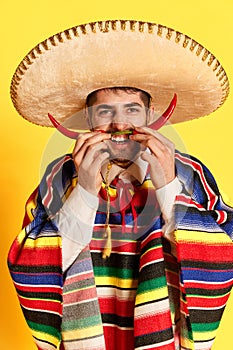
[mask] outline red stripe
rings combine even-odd
[[[115,314],[122,317],[133,317],[134,313],[135,300],[120,300],[114,297],[101,297],[101,296],[98,298],[100,307],[101,314]]]
[[[181,299],[180,302],[180,312],[185,314],[187,316],[189,315],[189,311],[188,309],[187,302]]]
[[[148,312],[145,316],[145,317],[136,318],[135,321],[135,337],[140,336],[147,335],[151,333],[158,332],[165,330],[171,327],[171,321],[170,310],[164,312],[160,312],[156,314],[150,313],[149,312],[149,305],[148,308]]]
[[[129,242],[129,243],[122,241],[112,239],[112,253],[130,253],[139,251],[139,247],[140,243],[136,241]],[[92,240],[90,246],[91,251],[96,250],[101,252],[106,242],[105,240]]]
[[[17,265],[34,266],[40,266],[51,265],[60,266],[61,264],[61,255],[60,248],[54,247],[47,248],[43,247],[39,248],[33,247],[35,248],[28,248],[24,247],[23,251],[21,251],[21,245],[17,242],[11,249],[9,258],[11,262],[11,256],[13,256],[15,261],[17,258]],[[35,244],[36,246],[36,242],[35,240]]]
[[[163,251],[162,247],[160,247],[156,249],[155,248],[151,250],[147,251],[146,252],[142,257],[141,255],[140,264],[140,268],[143,268],[143,266],[151,262],[156,263],[157,260],[163,260]]]
[[[58,172],[66,161],[70,160],[72,158],[69,156],[65,156],[65,157],[61,159],[58,163],[56,163],[49,174],[46,179],[47,187],[47,192],[44,197],[43,200],[43,204],[47,207],[49,207],[49,205],[52,199],[52,195],[53,189],[52,184],[51,186],[54,177]]]
[[[203,298],[199,296],[195,297],[187,295],[187,300],[189,307],[189,308],[193,306],[202,308],[207,307],[205,308],[210,308],[210,310],[215,307],[224,307],[229,297],[229,294],[225,295],[226,296],[216,298],[210,297],[212,298]]]
[[[119,349],[120,350],[125,350],[134,349],[134,335],[133,330],[122,330],[116,327],[113,327],[104,325],[104,334],[106,349],[111,350]]]
[[[223,223],[227,220],[227,216],[226,212],[221,210],[220,212],[220,210],[216,210],[216,212],[218,215],[218,216],[217,220],[216,220],[218,224],[222,224]]]
[[[200,164],[188,158],[184,157],[181,155],[176,153],[175,155],[177,159],[178,159],[184,163],[188,164],[196,170],[199,174],[202,181],[203,186],[209,199],[208,205],[208,209],[210,210],[213,209],[213,208],[217,201],[217,197],[207,182],[204,175],[203,170],[203,169]]]
[[[179,274],[171,271],[166,271],[167,283],[171,285],[176,286],[178,289],[179,287]]]
[[[195,288],[211,290],[216,290],[226,288],[228,288],[232,286],[232,281],[225,282],[221,282],[221,284],[209,284],[196,281],[194,282],[188,281],[185,283],[185,287],[188,288]]]
[[[57,301],[47,300],[41,300],[37,299],[35,303],[35,299],[31,299],[33,300],[23,298],[18,295],[19,300],[22,306],[26,308],[41,310],[43,312],[50,311],[57,312],[61,314],[62,312],[62,310],[61,303]]]
[[[46,286],[48,285],[41,287],[43,286],[27,285],[20,285],[16,282],[15,281],[15,285],[18,291],[20,292],[20,291],[24,292],[24,291],[28,292],[29,291],[35,293],[45,292],[45,288],[46,289],[46,293],[56,293],[61,294],[62,292],[62,288],[58,286],[50,287],[52,286]]]
[[[142,242],[141,245],[141,249],[143,249],[148,243],[154,239],[160,238],[162,235],[162,231],[160,230],[156,231],[154,231],[149,234]]]
[[[233,251],[233,243],[222,243],[219,246],[219,242],[214,243],[196,242],[185,242],[179,241],[178,248],[179,260],[187,260],[205,262],[221,263],[222,262],[228,263],[232,263]]]
[[[201,205],[193,200],[189,197],[184,196],[186,195],[181,194],[179,195],[177,195],[176,200],[177,202],[181,202],[187,204],[191,206],[192,205],[198,208],[198,209],[202,209],[203,211],[205,210],[202,205]]]

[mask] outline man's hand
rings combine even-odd
[[[79,135],[74,148],[72,155],[76,168],[78,175],[78,180],[80,185],[87,191],[92,194],[97,195],[101,187],[102,179],[100,171],[103,164],[109,158],[109,154],[107,145],[103,141],[111,138],[111,134],[103,133],[96,131]]]
[[[140,143],[145,147],[141,154],[141,158],[149,163],[150,169],[151,179],[156,189],[160,188],[171,182],[175,177],[175,165],[174,154],[175,148],[173,143],[165,137],[158,132],[146,127],[137,127],[135,130],[139,133],[129,137],[131,139]],[[147,147],[152,153],[144,152]]]

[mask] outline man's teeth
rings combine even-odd
[[[112,135],[111,140],[115,142],[122,143],[120,142],[124,142],[128,140],[128,137],[121,135]]]

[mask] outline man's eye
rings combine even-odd
[[[135,114],[140,112],[140,110],[139,109],[134,107],[131,107],[127,109],[127,113],[131,114],[134,113]]]
[[[101,110],[98,112],[98,116],[101,117],[110,117],[112,115],[112,111],[110,110]]]

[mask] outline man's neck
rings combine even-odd
[[[114,179],[115,178],[119,176],[121,177],[128,176],[132,177],[142,183],[145,177],[147,171],[148,165],[148,163],[139,158],[133,162],[131,161],[127,168],[120,166],[118,162],[117,163],[111,162],[112,166],[109,172],[108,179],[109,183],[111,183]],[[107,169],[108,164],[107,163],[102,166],[101,173],[104,180],[105,180]]]

